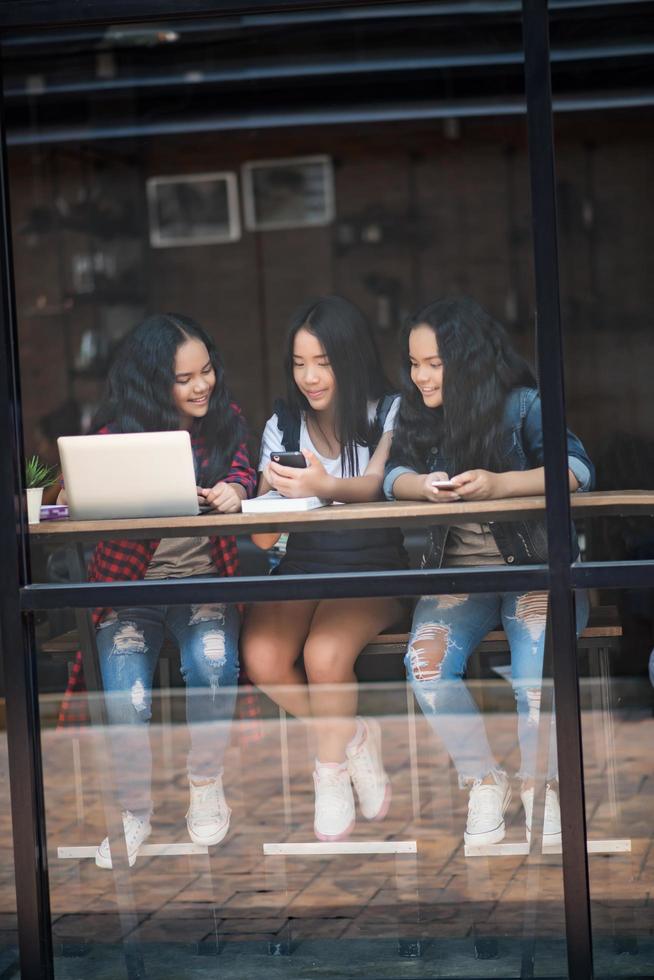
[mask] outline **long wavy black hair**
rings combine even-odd
[[[227,474],[236,449],[245,437],[245,424],[242,416],[231,407],[231,399],[225,383],[223,364],[212,339],[196,322],[185,316],[167,313],[149,316],[131,331],[123,341],[110,367],[105,393],[92,425],[95,431],[107,426],[113,431],[121,433],[176,430],[180,428],[179,412],[174,403],[173,394],[175,357],[179,347],[190,339],[197,339],[206,346],[216,379],[206,415],[193,423],[193,432],[203,437],[209,464],[202,471],[203,484],[212,485]]]
[[[505,402],[509,392],[516,387],[537,387],[536,378],[529,364],[514,350],[504,328],[473,300],[465,297],[433,302],[411,317],[402,331],[401,404],[394,430],[391,460],[425,473],[432,447],[437,447],[452,469],[451,476],[473,467],[497,471],[500,466]],[[435,409],[426,406],[419,390],[410,378],[409,339],[412,329],[424,324],[434,331],[443,368],[442,405]]]
[[[293,353],[295,337],[301,329],[306,329],[318,339],[324,349],[335,377],[337,402],[336,411],[337,436],[340,442],[343,475],[358,475],[357,446],[373,447],[382,435],[376,422],[368,418],[368,404],[391,392],[392,388],[383,370],[377,347],[367,320],[360,310],[350,301],[342,297],[332,295],[309,301],[295,311],[291,319],[287,336],[284,364],[286,377],[288,407],[298,420],[302,413],[309,416],[316,414],[295,382],[293,374]]]

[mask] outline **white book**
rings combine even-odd
[[[328,501],[315,496],[296,498],[288,498],[283,496],[276,491],[272,490],[258,497],[242,501],[242,513],[290,512],[306,511],[326,506]]]

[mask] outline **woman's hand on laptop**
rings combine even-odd
[[[241,511],[241,503],[247,494],[245,490],[239,483],[227,483],[221,481],[212,488],[198,488],[198,496],[204,499],[212,508],[221,513],[236,513]]]

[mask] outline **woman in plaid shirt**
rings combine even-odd
[[[117,728],[112,739],[112,752],[130,865],[134,864],[139,848],[151,833],[151,754],[147,724],[151,716],[152,679],[165,634],[171,634],[180,648],[181,672],[187,685],[187,715],[191,743],[188,759],[190,803],[186,818],[189,835],[195,843],[211,846],[220,842],[229,830],[230,812],[222,787],[222,761],[234,707],[238,674],[239,613],[235,607],[220,603],[107,610],[96,611],[97,641],[109,720]],[[223,366],[211,338],[194,321],[176,314],[150,316],[127,337],[110,371],[105,399],[99,410],[94,428],[100,432],[135,432],[186,429],[190,432],[200,498],[221,513],[239,512],[242,500],[254,493],[256,480],[245,445],[245,424],[239,408],[230,399],[224,380]],[[238,557],[234,537],[195,537],[142,541],[105,541],[97,546],[88,572],[91,582],[236,574]],[[112,866],[107,838],[97,849],[95,864],[106,869]]]

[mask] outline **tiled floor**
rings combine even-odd
[[[566,972],[561,858],[556,855],[466,858],[463,852],[466,794],[459,790],[445,754],[420,714],[414,719],[417,757],[413,758],[403,685],[363,688],[359,704],[364,714],[373,706],[383,728],[385,761],[393,782],[393,803],[382,824],[358,820],[352,841],[416,840],[418,854],[263,857],[264,842],[312,842],[313,803],[310,754],[306,730],[300,722],[288,720],[287,737],[290,782],[285,806],[282,779],[280,727],[277,720],[235,721],[225,764],[225,787],[233,812],[229,837],[209,854],[140,858],[125,884],[116,883],[111,872],[97,870],[92,860],[60,860],[57,847],[97,844],[105,832],[97,752],[103,736],[96,730],[42,731],[54,938],[64,977],[93,976],[123,976],[121,915],[131,905],[145,953],[158,961],[155,976],[210,976],[206,955],[220,949],[221,976],[242,978],[264,969],[269,977],[366,976],[395,976],[519,976],[524,935],[538,938],[537,975],[552,976]],[[607,798],[605,760],[595,754],[592,716],[584,712],[590,838],[631,838],[632,854],[591,856],[594,927],[608,961],[607,976],[641,975],[643,941],[654,929],[654,848],[652,842],[654,783],[651,759],[654,725],[650,710],[633,708],[615,714],[615,744],[621,812],[616,826]],[[166,727],[152,724],[155,813],[151,843],[187,840],[184,817],[187,805],[185,758],[188,736],[183,722]],[[510,773],[518,768],[515,716],[508,710],[486,716],[491,743]],[[13,886],[8,866],[0,884],[0,938],[12,936]],[[524,819],[516,786],[508,817],[508,841],[524,840]],[[640,937],[641,954],[617,959],[614,934]],[[496,959],[475,959],[485,937],[499,938]],[[398,939],[409,953],[414,939],[422,940],[422,960],[398,957]],[[286,951],[293,950],[284,972],[268,949]],[[8,815],[3,807],[0,828],[3,845],[9,841]],[[171,709],[173,718],[180,717],[182,694],[176,691]]]

